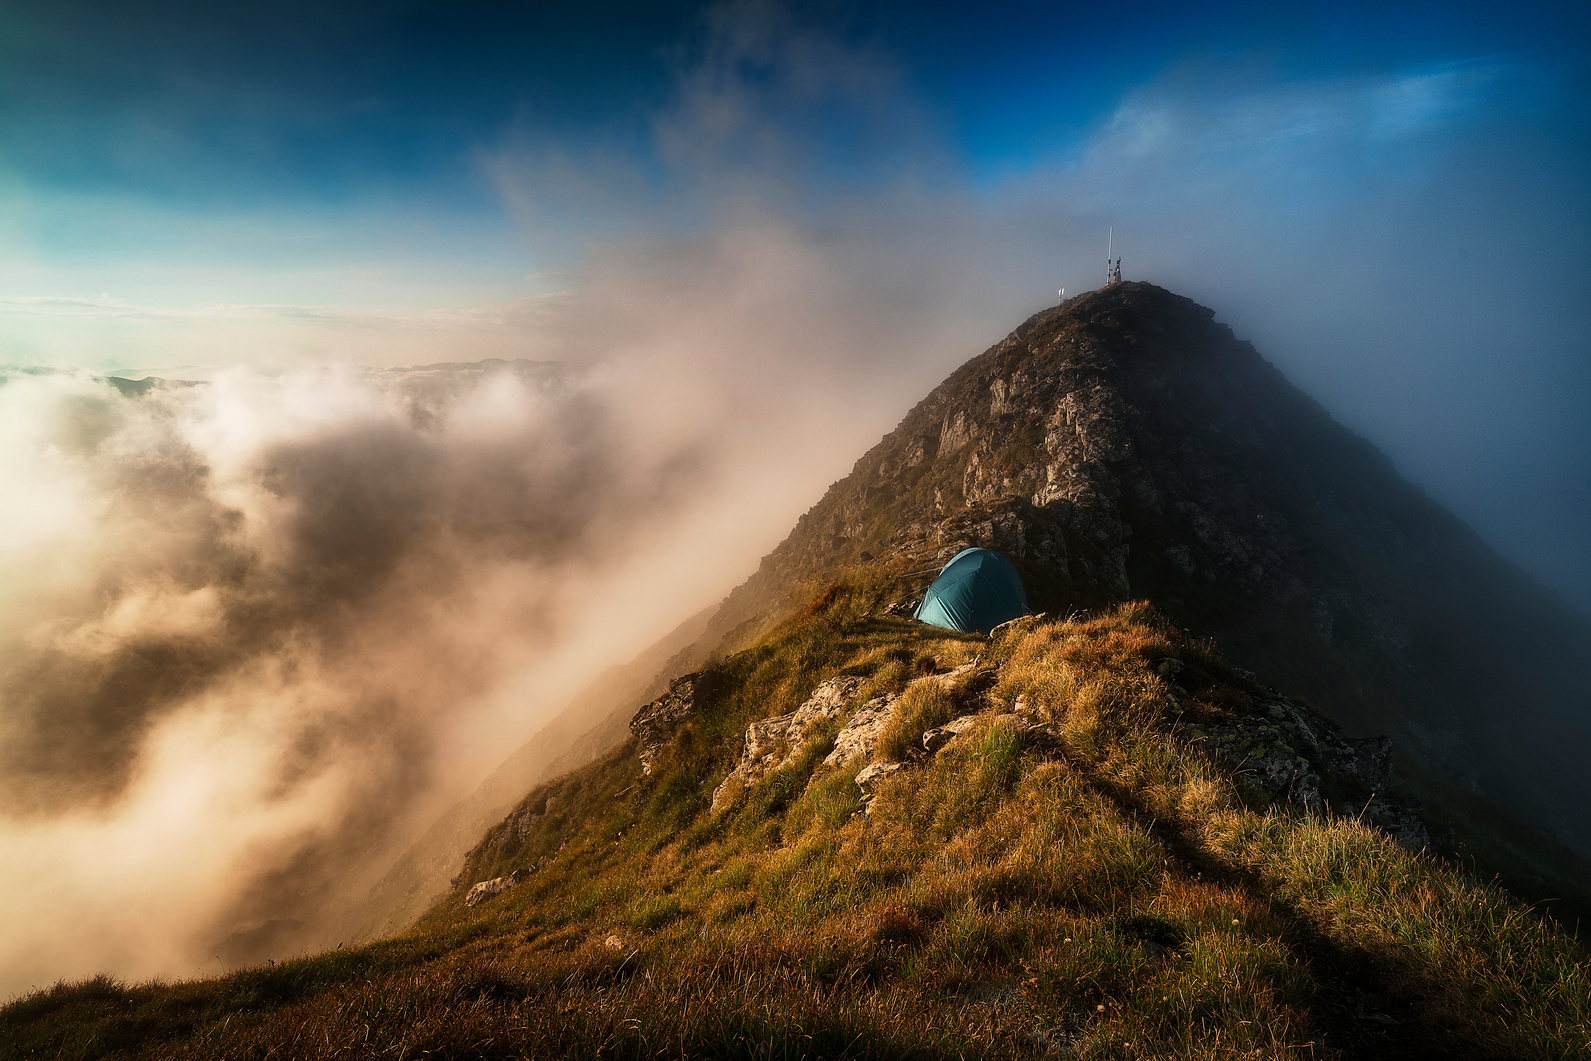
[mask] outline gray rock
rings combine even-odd
[[[483,901],[504,891],[526,879],[529,875],[524,869],[516,869],[513,873],[475,884],[466,895],[465,902],[466,907],[474,907]]]
[[[1034,627],[1047,620],[1049,614],[1040,612],[1018,617],[993,627],[988,635],[991,640],[1002,633],[1015,630]]]
[[[943,726],[928,730],[923,736],[922,744],[925,751],[930,755],[934,754],[947,743],[973,725],[978,720],[979,715],[969,714],[957,718]]]
[[[729,799],[736,785],[745,788],[755,784],[809,739],[811,728],[820,721],[838,716],[852,703],[863,681],[855,676],[838,676],[821,683],[809,698],[794,712],[754,722],[747,727],[737,763],[714,793],[713,808],[718,811]]]
[[[823,761],[823,765],[829,767],[843,767],[871,757],[877,746],[878,740],[893,711],[896,695],[887,695],[874,698],[861,707],[836,737],[834,748]]]
[[[1064,742],[1058,730],[1050,725],[1038,723],[1030,716],[1014,712],[995,715],[990,721],[1013,728],[1021,735],[1024,746],[1041,753],[1054,755],[1063,753]],[[935,754],[968,729],[984,715],[963,715],[941,727],[927,731],[923,737],[923,748],[928,755]],[[1024,700],[1019,697],[1016,706],[1021,707]]]
[[[860,789],[864,800],[872,799],[876,786],[885,779],[905,768],[905,764],[898,762],[880,762],[870,764],[857,774],[855,782]]]
[[[825,767],[842,767],[871,757],[877,746],[878,740],[892,713],[897,696],[889,695],[870,700],[857,712],[836,737],[835,747],[823,761]],[[940,683],[948,690],[953,690],[976,675],[978,659],[943,674],[925,676],[914,681],[909,688],[925,683]]]
[[[1391,762],[1392,740],[1384,735],[1364,738],[1345,738],[1344,743],[1349,749],[1348,754],[1343,754],[1344,769],[1360,778],[1373,790],[1379,792],[1388,792],[1392,789]]]
[[[1392,836],[1405,849],[1417,851],[1432,843],[1427,827],[1417,814],[1421,804],[1413,798],[1397,794],[1385,795],[1378,793],[1369,803],[1363,812],[1364,820]]]
[[[644,773],[650,774],[656,755],[672,738],[679,728],[696,710],[697,683],[702,675],[698,672],[674,679],[665,694],[641,708],[632,719],[629,727],[639,743],[639,756]]]
[[[1170,680],[1175,678],[1185,667],[1184,661],[1171,657],[1167,657],[1152,661],[1150,665],[1154,672]]]
[[[1185,727],[1217,762],[1236,770],[1238,781],[1270,802],[1290,804],[1309,813],[1325,813],[1328,808],[1321,786],[1329,780],[1368,791],[1371,795],[1361,812],[1364,820],[1391,835],[1404,847],[1416,851],[1429,844],[1429,834],[1418,816],[1419,802],[1394,790],[1391,775],[1391,741],[1387,737],[1347,738],[1335,724],[1279,697],[1256,702],[1256,712],[1228,722]]]

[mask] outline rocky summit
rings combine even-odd
[[[1390,734],[1408,760],[1511,807],[1585,856],[1591,849],[1591,788],[1580,767],[1591,755],[1591,696],[1582,677],[1591,667],[1591,622],[1500,557],[1463,523],[1399,475],[1386,455],[1341,425],[1205,307],[1149,283],[1125,282],[1085,294],[1039,313],[946,379],[814,506],[721,610],[709,635],[732,643],[763,629],[799,599],[852,565],[874,563],[931,572],[963,547],[999,549],[1016,562],[1035,608],[1061,614],[1146,598],[1188,630],[1214,637],[1231,658],[1313,703],[1354,735]]]

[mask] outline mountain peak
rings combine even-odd
[[[1385,454],[1338,423],[1204,306],[1151,283],[1122,281],[1035,314],[932,390],[815,505],[722,609],[709,635],[744,641],[819,586],[860,563],[928,576],[968,546],[994,549],[1010,557],[1024,577],[1034,609],[1063,613],[1149,598],[1179,625],[1216,638],[1231,656],[1303,693],[1353,733],[1392,732],[1405,754],[1521,811],[1583,852],[1591,852],[1591,796],[1576,778],[1573,757],[1591,750],[1584,691],[1569,683],[1562,659],[1591,660],[1591,631],[1581,616],[1491,552],[1464,524],[1399,476]]]

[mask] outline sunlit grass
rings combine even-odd
[[[37,993],[3,1010],[0,1057],[303,1057],[973,1057],[1033,1056],[1227,1058],[1352,1056],[1364,1042],[1476,1057],[1570,1057],[1591,1053],[1591,976],[1581,947],[1501,894],[1432,857],[1410,854],[1355,821],[1306,818],[1246,807],[1229,778],[1171,732],[1176,717],[1217,718],[1244,705],[1243,687],[1208,646],[1188,641],[1140,604],[1076,621],[1025,623],[989,641],[878,615],[891,587],[876,576],[835,586],[753,648],[719,662],[704,681],[709,700],[644,778],[629,747],[530,796],[554,807],[516,847],[485,845],[471,861],[465,884],[553,856],[529,881],[470,910],[457,892],[398,940],[194,983],[127,986],[103,979]],[[899,759],[930,728],[963,713],[981,717],[939,753],[883,782],[865,813],[850,769],[821,767],[838,722],[715,812],[710,797],[731,766],[747,722],[794,710],[820,681],[843,671],[864,678],[862,697],[901,692],[878,756]],[[1151,661],[1181,658],[1191,695],[1173,707]],[[997,716],[1016,708],[1049,724],[1061,744],[1040,746]],[[954,684],[931,677],[977,660]]]

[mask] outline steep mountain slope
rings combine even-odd
[[[1182,626],[1215,637],[1232,658],[1314,702],[1354,733],[1391,732],[1400,749],[1472,790],[1502,801],[1584,855],[1591,853],[1591,787],[1580,768],[1591,752],[1591,622],[1497,556],[1464,524],[1398,475],[1385,455],[1340,425],[1203,307],[1152,285],[1129,281],[1086,294],[1030,318],[1011,335],[949,376],[822,498],[716,617],[708,639],[733,648],[848,565],[870,562],[930,571],[967,544],[998,548],[1018,563],[1036,608],[1062,613],[1135,598],[1151,599]]]
[[[688,667],[671,659],[689,648],[701,635],[711,613],[706,610],[691,618],[626,664],[610,667],[596,678],[555,717],[509,757],[468,796],[445,812],[395,863],[372,889],[365,903],[349,919],[349,936],[357,941],[375,938],[406,928],[448,892],[465,857],[491,825],[495,824],[535,785],[594,761],[628,739],[628,723],[637,708],[663,691],[669,680]]]
[[[1366,786],[1385,784],[1378,742],[1347,742],[1326,722],[1238,671],[1140,604],[1068,621],[1029,617],[982,639],[883,614],[903,584],[866,570],[850,574],[756,644],[673,686],[638,722],[643,739],[533,791],[472,855],[460,888],[404,937],[205,981],[130,987],[103,979],[38,992],[0,1010],[0,1057],[919,1058],[1563,1058],[1591,1050],[1591,962],[1574,939],[1435,856],[1411,853],[1359,811]],[[1227,739],[1264,730],[1265,759],[1234,774]]]

